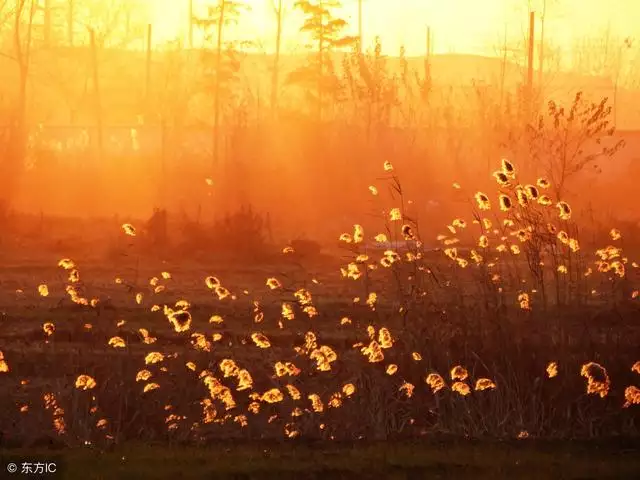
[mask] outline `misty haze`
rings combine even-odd
[[[45,478],[497,478],[637,478],[640,474],[640,211],[640,2],[636,0],[401,0],[0,0],[0,472],[13,479],[40,473]]]

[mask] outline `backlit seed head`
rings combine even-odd
[[[598,394],[602,399],[608,394],[610,386],[610,381],[606,369],[599,364],[594,362],[590,362],[583,365],[581,369],[581,376],[587,378],[587,394]]]
[[[399,388],[399,392],[400,391],[405,394],[406,398],[411,398],[413,395],[415,389],[415,385],[405,381]]]
[[[559,217],[563,220],[569,220],[571,217],[571,209],[569,205],[565,202],[561,201],[556,204],[556,205],[559,211]]]
[[[442,376],[437,373],[430,373],[426,378],[426,382],[431,388],[433,393],[436,393],[446,387],[446,384]]]
[[[502,172],[508,176],[508,177],[513,178],[515,177],[515,168],[513,164],[508,160],[504,157],[501,161],[501,168]]]
[[[251,338],[256,345],[257,346],[264,349],[269,348],[271,345],[269,340],[264,334],[257,332],[251,335]]]
[[[97,384],[95,380],[91,376],[84,374],[78,376],[76,380],[75,385],[77,389],[85,390],[89,390],[95,388]]]
[[[505,212],[511,209],[513,204],[512,203],[511,198],[507,195],[502,193],[499,197],[499,201],[500,209]]]
[[[501,170],[493,173],[493,175],[499,185],[504,187],[509,186],[510,182],[509,183],[509,178],[505,172]]]
[[[625,403],[622,407],[627,408],[632,405],[640,405],[640,388],[633,386],[628,386],[625,390],[624,396],[625,398]]]
[[[108,345],[113,347],[116,348],[125,348],[126,344],[123,338],[118,336],[114,336],[108,341]]]
[[[537,200],[539,197],[539,192],[536,186],[532,185],[526,185],[525,188],[525,193],[530,200]]]
[[[491,390],[496,389],[496,384],[491,380],[487,378],[479,378],[476,382],[475,389],[476,391]]]
[[[452,381],[453,380],[464,380],[469,377],[468,376],[468,371],[463,367],[459,365],[453,367],[450,373]]]
[[[489,210],[491,207],[490,201],[487,195],[481,192],[476,192],[475,197],[479,210]]]
[[[125,234],[131,236],[136,236],[136,230],[134,226],[128,223],[126,223],[122,225],[122,228]]]
[[[550,188],[550,183],[547,179],[543,178],[539,178],[536,183],[539,188],[546,189]]]
[[[451,386],[451,390],[456,392],[460,394],[462,396],[466,396],[470,394],[471,390],[470,386],[466,383],[459,381],[455,381]]]
[[[402,226],[401,231],[403,236],[405,240],[414,240],[415,236],[413,230],[411,226],[407,224],[406,224]]]

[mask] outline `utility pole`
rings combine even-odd
[[[430,78],[430,64],[432,49],[431,31],[431,27],[427,25],[426,30],[426,44],[425,67],[425,79]]]
[[[148,23],[147,30],[146,55],[146,64],[145,99],[146,106],[145,111],[148,117],[149,114],[150,106],[151,105],[150,98],[151,72],[151,66],[152,44],[152,25]]]
[[[533,101],[533,79],[534,47],[535,12],[531,11],[530,13],[528,51],[528,64],[527,77],[526,96],[527,114],[530,114]]]
[[[503,45],[503,56],[501,64],[501,69],[500,92],[500,112],[503,112],[502,108],[503,104],[506,75],[507,53],[507,23],[504,24]]]
[[[68,41],[69,47],[72,47],[74,43],[74,6],[75,0],[68,0],[67,17],[67,31]]]
[[[44,20],[44,42],[45,48],[50,48],[51,44],[51,7],[50,0],[44,0],[43,6]]]
[[[544,61],[544,43],[545,25],[547,9],[547,0],[543,0],[541,19],[541,24],[539,45],[538,72],[538,89],[542,90],[543,77]]]
[[[358,0],[358,39],[359,37],[358,44],[358,53],[361,54],[363,49],[362,47],[363,45],[363,39],[362,18],[362,14],[363,0]]]
[[[98,157],[101,164],[104,159],[103,126],[102,106],[98,67],[97,51],[97,47],[95,35],[95,30],[91,27],[90,32],[91,59],[93,78],[93,82],[95,98],[95,112],[97,123]]]
[[[193,21],[194,17],[193,4],[193,0],[188,0],[189,4],[189,9],[188,7],[189,12],[188,33],[188,40],[189,48],[193,50]]]
[[[280,57],[281,49],[282,28],[283,12],[283,0],[278,0],[278,3],[273,2],[274,11],[277,21],[276,42],[276,46],[273,66],[271,84],[271,109],[272,115],[276,115],[278,102],[279,80]]]

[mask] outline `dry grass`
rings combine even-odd
[[[581,237],[568,205],[540,200],[547,183],[519,181],[513,165],[503,160],[495,192],[468,192],[471,217],[453,219],[438,238],[442,246],[428,252],[392,164],[384,164],[391,195],[376,231],[357,226],[339,236],[346,249],[340,257],[326,257],[320,264],[295,256],[291,248],[283,248],[276,261],[242,269],[243,243],[231,265],[218,264],[214,272],[200,265],[162,263],[138,245],[145,230],[128,223],[119,230],[121,250],[111,267],[84,265],[73,258],[43,266],[5,268],[3,275],[1,346],[6,373],[0,374],[1,387],[12,395],[3,397],[0,422],[5,446],[31,446],[45,442],[69,446],[91,444],[101,448],[130,441],[205,444],[225,439],[297,438],[351,441],[430,437],[441,433],[470,439],[637,437],[636,398],[627,387],[639,384],[636,372],[639,304],[636,262],[625,254],[624,234],[612,229],[609,244],[593,250],[577,242]],[[371,247],[371,243],[379,233],[387,238],[382,249]],[[497,208],[498,195],[509,195],[511,207]],[[427,380],[427,374],[440,374],[439,384]]]
[[[115,450],[106,452],[86,447],[56,452],[44,449],[15,451],[0,456],[1,462],[22,461],[26,458],[50,459],[56,461],[68,479],[84,478],[89,479],[117,478],[128,479],[191,478],[242,479],[311,478],[354,478],[387,479],[457,477],[490,478],[548,478],[553,477],[591,479],[600,478],[635,478],[640,467],[637,458],[637,444],[616,445],[611,443],[581,442],[574,443],[530,441],[506,442],[460,442],[444,437],[433,441],[397,442],[390,444],[336,443],[324,444],[293,442],[222,442],[205,449],[190,447],[173,448],[160,445],[127,444]]]

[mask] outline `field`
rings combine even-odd
[[[321,246],[305,239],[279,246],[267,245],[256,216],[244,211],[212,228],[224,228],[226,243],[218,244],[206,235],[207,225],[191,225],[179,246],[165,238],[174,228],[160,211],[147,222],[121,224],[115,219],[89,224],[62,222],[68,237],[58,238],[54,221],[21,219],[32,231],[6,238],[0,275],[1,327],[0,331],[1,443],[10,459],[45,452],[63,457],[68,478],[87,477],[85,465],[101,468],[92,478],[165,478],[172,471],[186,479],[215,475],[231,478],[295,478],[302,470],[318,477],[421,478],[427,476],[549,476],[630,478],[637,474],[639,379],[640,302],[634,240],[613,227],[606,236],[610,244],[597,247],[582,241],[569,204],[550,201],[545,180],[524,186],[514,183],[514,166],[505,160],[496,175],[498,192],[470,194],[470,219],[454,218],[437,238],[438,248],[426,248],[390,163],[383,165],[392,193],[389,207],[373,234],[356,223],[351,232],[336,232],[336,244]],[[147,460],[161,457],[162,470]],[[20,221],[13,217],[13,231],[18,233]]]
[[[47,450],[12,451],[2,456],[3,463],[34,458],[47,459],[58,462],[67,478],[101,479],[118,478],[127,479],[192,478],[251,479],[292,478],[365,478],[376,479],[451,478],[609,478],[613,479],[636,478],[640,466],[637,456],[638,444],[615,442],[578,442],[570,444],[563,442],[488,442],[458,441],[445,438],[430,441],[356,444],[352,443],[304,443],[287,441],[266,443],[226,442],[203,448],[178,446],[127,444],[114,451],[105,452],[91,448],[70,449],[63,452]]]

